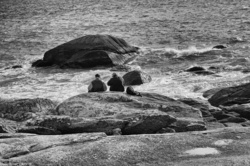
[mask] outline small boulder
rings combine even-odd
[[[212,49],[223,49],[228,48],[226,46],[222,45],[215,45],[217,46],[213,46]]]
[[[151,76],[144,72],[138,70],[134,70],[134,71],[129,72],[124,75],[123,78],[126,86],[135,85],[142,85],[140,84],[151,82],[152,80]]]

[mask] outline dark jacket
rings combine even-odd
[[[88,91],[90,92],[100,92],[105,91],[104,82],[100,80],[94,80],[91,82],[92,86],[91,90]]]
[[[124,82],[123,78],[119,77],[114,77],[110,79],[107,84],[108,84],[109,87],[110,85],[110,91],[117,91],[124,92]]]

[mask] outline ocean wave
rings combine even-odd
[[[185,49],[179,49],[166,47],[164,48],[154,48],[142,47],[140,51],[140,53],[142,56],[145,55],[150,55],[148,54],[155,55],[159,55],[159,54],[177,58],[185,56],[194,55],[198,56],[204,53],[207,53],[212,51],[221,50],[219,49],[213,49],[213,47],[198,48],[194,46],[190,46],[189,48]]]

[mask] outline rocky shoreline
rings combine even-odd
[[[65,148],[71,152],[77,145],[82,146],[87,142],[95,144],[102,139],[106,139],[117,140],[119,145],[121,140],[131,138],[133,146],[128,145],[116,151],[125,155],[124,148],[126,148],[130,151],[137,146],[138,140],[150,139],[150,144],[156,141],[176,138],[178,140],[184,136],[191,137],[193,136],[192,132],[199,131],[197,135],[203,135],[203,131],[212,134],[217,133],[220,138],[224,135],[234,136],[238,134],[238,130],[242,130],[249,135],[247,130],[250,124],[250,118],[248,88],[249,84],[240,85],[240,86],[225,88],[215,91],[207,101],[199,99],[184,98],[176,100],[156,93],[141,93],[143,96],[132,96],[125,93],[117,92],[86,93],[74,96],[58,104],[48,99],[37,98],[33,99],[5,100],[1,100],[0,105],[1,114],[0,115],[1,151],[0,161],[3,165],[7,163],[14,166],[17,163],[25,165],[41,165],[49,163],[56,166],[54,159],[46,159],[43,157],[53,152],[53,157],[62,155],[54,150],[58,148]],[[89,150],[96,155],[104,152],[101,148],[94,152],[95,146],[92,144]],[[91,159],[88,164],[99,163],[96,165],[103,165],[100,159]],[[36,143],[26,145],[27,140],[32,140],[35,138]],[[176,163],[176,159],[171,161],[168,157],[163,160]],[[126,159],[124,165],[129,165],[130,159]],[[235,150],[228,150],[227,153],[234,153]],[[80,166],[84,160],[80,161],[76,160]],[[207,154],[206,156],[209,161],[208,157],[215,154]],[[107,147],[112,145],[106,141]],[[67,159],[67,164],[71,162],[71,159]],[[34,153],[37,158],[33,161]],[[39,150],[34,150],[37,145]],[[201,163],[207,160],[199,160]],[[110,162],[105,161],[104,165]],[[232,129],[237,131],[232,133]],[[86,153],[77,151],[76,153],[82,153]],[[159,158],[159,162],[164,159]],[[178,142],[174,141],[171,145]],[[112,136],[110,139],[106,136]],[[136,157],[136,160],[142,161]],[[202,137],[201,140],[207,139]],[[184,165],[189,162],[185,161]],[[81,141],[73,141],[80,139]],[[24,148],[28,146],[28,150]],[[148,151],[144,153],[152,153]]]
[[[118,160],[122,165],[162,165],[166,163],[173,165],[185,165],[194,164],[194,162],[214,165],[213,155],[226,161],[222,164],[228,163],[230,155],[235,155],[239,152],[244,155],[249,153],[238,149],[247,141],[250,134],[247,130],[250,126],[249,83],[233,87],[207,90],[203,96],[209,99],[178,98],[178,100],[156,93],[140,92],[140,96],[135,96],[120,92],[104,92],[84,93],[67,99],[60,103],[45,98],[0,100],[0,164],[5,165],[73,165],[117,165]],[[83,68],[89,65],[96,66],[101,64],[105,65],[108,58],[114,66],[113,70],[122,70],[128,72],[123,76],[126,86],[139,85],[152,81],[151,76],[140,70],[132,70],[125,62],[129,61],[134,58],[123,54],[130,52],[136,52],[139,48],[130,46],[123,40],[108,36],[97,35],[80,38],[59,46],[45,54],[44,59],[37,61],[35,67],[40,67],[52,65],[67,64],[69,59],[71,66]],[[186,71],[198,74],[214,74],[199,67],[195,67]],[[89,45],[78,46],[86,42],[89,37],[93,43]],[[59,56],[58,52],[63,54],[59,59],[53,56],[55,54]],[[242,132],[247,133],[247,138],[242,139]],[[111,54],[110,49],[118,55]],[[123,51],[119,55],[121,47]],[[98,57],[92,57],[97,53]],[[80,64],[78,58],[82,58]],[[228,146],[228,150],[222,149]],[[104,48],[104,52],[99,52]],[[105,63],[100,62],[104,59]],[[239,138],[240,142],[235,140]],[[203,137],[204,134],[209,136]]]

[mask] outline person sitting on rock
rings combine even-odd
[[[95,75],[95,81],[94,79],[88,87],[88,92],[103,92],[107,90],[107,87],[105,83],[100,79],[100,75],[98,74]]]
[[[116,73],[113,73],[112,76],[113,77],[109,80],[107,84],[108,84],[109,87],[110,85],[110,91],[115,91],[124,92],[125,88],[124,90],[124,82],[123,78],[119,77]]]
[[[127,94],[137,96],[141,96],[142,97],[141,93],[140,93],[136,91],[130,86],[128,88],[127,86],[126,92]]]

